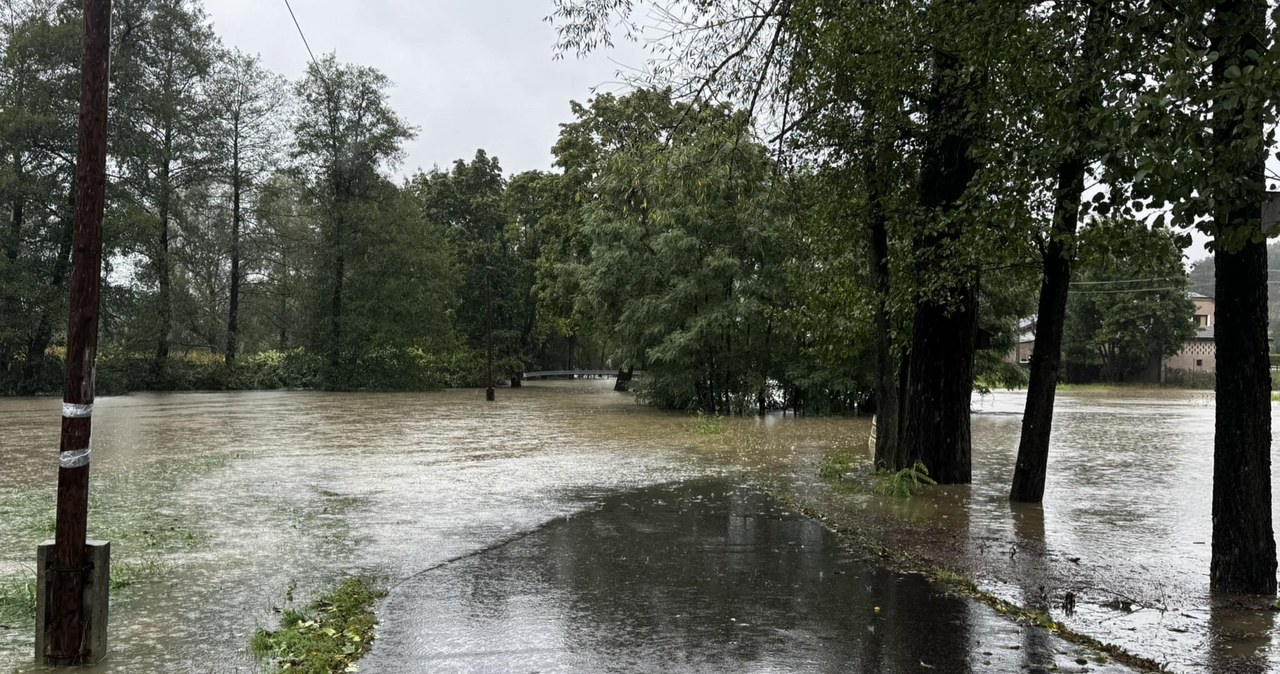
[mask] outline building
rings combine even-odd
[[[1214,336],[1216,317],[1214,298],[1197,293],[1192,292],[1187,295],[1195,304],[1195,319],[1197,330],[1196,334],[1184,344],[1183,348],[1175,355],[1165,359],[1162,363],[1162,382],[1171,373],[1176,371],[1216,373],[1216,347]]]
[[[1016,342],[1014,348],[1005,359],[1009,362],[1024,365],[1029,364],[1035,343],[1036,321],[1034,317],[1020,322]]]
[[[1178,353],[1157,363],[1153,362],[1141,377],[1143,381],[1164,383],[1170,376],[1185,373],[1206,373],[1211,374],[1216,372],[1216,347],[1214,336],[1216,317],[1214,298],[1189,291],[1188,296],[1195,305],[1194,318],[1197,330]],[[1007,362],[1028,365],[1035,345],[1036,320],[1034,317],[1020,322],[1016,344],[1006,357]]]

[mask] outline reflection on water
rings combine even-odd
[[[936,594],[923,577],[896,575],[853,561],[826,528],[785,510],[763,494],[719,481],[701,481],[624,493],[605,498],[597,510],[556,521],[524,538],[411,579],[392,590],[377,646],[364,663],[370,671],[473,672],[920,672],[1016,671],[1023,666],[1079,672],[1075,659],[1085,655],[1039,629],[1013,625],[982,606]],[[1093,663],[1092,671],[1111,671],[1109,667]]]
[[[696,477],[726,476],[812,497],[818,506],[855,513],[883,512],[912,522],[931,546],[975,575],[983,586],[1012,601],[1050,609],[1058,619],[1066,592],[1077,596],[1077,611],[1068,624],[1180,669],[1195,670],[1246,657],[1275,661],[1270,614],[1223,605],[1210,610],[1208,584],[1213,398],[1196,392],[1059,393],[1044,508],[1010,507],[1007,495],[1024,396],[1003,391],[974,401],[974,486],[941,488],[907,501],[833,491],[817,475],[823,457],[836,448],[866,448],[866,420],[768,417],[730,420],[722,433],[707,432],[686,416],[655,412],[610,391],[610,382],[530,383],[487,406],[474,390],[419,394],[336,394],[291,392],[141,395],[100,399],[96,408],[94,475],[112,484],[152,489],[152,467],[213,457],[207,470],[158,489],[143,502],[190,527],[201,544],[159,552],[114,545],[115,557],[155,561],[164,573],[115,595],[111,672],[251,672],[254,666],[244,648],[254,627],[268,625],[291,580],[302,597],[350,570],[379,573],[395,581],[517,536],[548,522],[605,503],[621,490]],[[0,504],[53,490],[59,402],[52,399],[0,399]],[[469,562],[481,571],[457,609],[485,618],[488,612],[516,612],[536,621],[541,597],[509,597],[513,579],[480,562]],[[541,570],[558,568],[589,595],[580,563],[591,559],[591,545],[551,553],[546,538],[588,534],[571,520],[525,544]],[[0,575],[30,566],[37,540],[23,524],[0,520]],[[0,672],[29,660],[30,634],[0,628]],[[864,578],[877,593],[847,600],[892,606],[915,580],[881,585]],[[530,650],[565,642],[560,633],[585,623],[560,621],[528,634]],[[867,666],[889,656],[890,647],[862,642],[839,653]],[[662,622],[640,583],[632,600],[644,611],[625,619],[638,626]],[[978,639],[972,614],[955,647],[981,665],[984,651],[958,645]],[[1011,635],[1024,653],[1042,651],[1036,634]],[[644,536],[644,519],[612,519],[621,530]],[[569,606],[571,615],[615,619],[589,606]],[[744,517],[728,520],[746,535],[761,522]],[[716,642],[736,632],[720,626],[702,636]],[[538,588],[565,587],[568,577],[539,579]],[[722,560],[730,577],[743,572],[728,554]],[[878,619],[881,633],[895,629],[888,614]],[[740,609],[780,614],[766,603]]]

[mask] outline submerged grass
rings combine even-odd
[[[112,541],[115,548],[124,547],[156,552],[166,552],[197,547],[202,541],[200,530],[188,525],[177,515],[166,510],[170,495],[195,477],[227,465],[227,456],[212,456],[186,460],[159,462],[120,474],[93,478],[89,490],[89,513],[88,530],[91,537]],[[55,493],[53,489],[27,488],[0,500],[0,519],[10,526],[10,535],[19,538],[10,542],[20,545],[52,537],[55,529]]]
[[[33,569],[24,569],[23,571],[0,578],[0,629],[29,629],[34,627],[37,602],[37,577]],[[152,577],[162,575],[168,566],[157,557],[151,556],[138,560],[113,561],[110,568],[109,585],[112,592],[123,590]]]
[[[846,447],[839,449],[825,457],[819,469],[819,475],[824,478],[839,481],[840,485],[861,489],[869,487],[871,491],[879,495],[906,498],[914,497],[923,491],[926,487],[936,485],[936,481],[930,477],[928,469],[922,462],[918,461],[911,466],[898,471],[878,470],[867,480],[854,479],[857,468],[861,462],[856,449]]]
[[[691,432],[702,435],[716,435],[723,434],[727,429],[725,419],[717,415],[709,415],[699,411],[690,427]]]
[[[29,571],[0,579],[0,627],[16,628],[34,626],[34,617],[36,605],[36,580],[34,574]]]
[[[255,632],[250,645],[254,657],[271,662],[272,672],[298,672],[302,674],[328,674],[334,672],[354,672],[358,670],[356,663],[371,647],[377,620],[372,608],[375,602],[387,594],[371,578],[352,577],[342,580],[333,591],[315,599],[301,610],[283,608],[280,627],[272,632],[259,627]],[[291,589],[286,596],[287,603],[293,598]]]
[[[90,537],[112,541],[111,591],[121,591],[163,574],[167,566],[163,554],[196,548],[204,542],[203,532],[166,508],[174,492],[195,477],[226,465],[228,457],[217,456],[184,460],[159,462],[125,473],[95,478],[91,481],[88,530]],[[0,520],[6,524],[0,543],[12,550],[27,551],[33,558],[38,542],[53,537],[55,526],[55,494],[52,488],[26,488],[0,499]],[[34,625],[36,598],[36,579],[34,569],[28,568],[14,573],[0,574],[0,628],[27,629]]]

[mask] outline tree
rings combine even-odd
[[[225,56],[216,69],[212,104],[219,127],[217,131],[220,176],[231,191],[227,319],[226,326],[225,361],[229,367],[234,364],[240,341],[240,301],[243,272],[241,262],[247,200],[251,199],[261,177],[276,164],[281,148],[283,108],[288,90],[283,79],[264,70],[256,59],[234,50]]]
[[[1146,156],[1138,162],[1140,194],[1147,195],[1151,207],[1166,206],[1177,223],[1197,227],[1212,237],[1216,271],[1216,346],[1217,352],[1211,586],[1215,591],[1273,595],[1276,590],[1276,549],[1272,519],[1270,465],[1271,427],[1266,293],[1267,279],[1266,233],[1260,227],[1267,154],[1274,149],[1275,102],[1279,94],[1272,30],[1267,27],[1268,5],[1264,0],[1209,0],[1163,6],[1158,14],[1170,39],[1149,92],[1144,96],[1136,120],[1137,128],[1151,130]],[[1170,136],[1180,140],[1171,147],[1167,141]],[[1162,123],[1141,125],[1155,119]]]
[[[161,382],[165,377],[174,326],[174,268],[172,242],[180,191],[206,178],[210,165],[210,118],[205,92],[218,42],[200,7],[187,0],[157,0],[123,5],[117,12],[129,28],[116,43],[112,79],[116,86],[112,127],[113,152],[121,170],[125,197],[130,203],[129,225],[139,240],[139,251],[147,260],[144,279],[155,286],[154,307],[143,329],[151,334],[155,349],[151,365],[153,379]]]
[[[55,387],[60,378],[48,375],[45,355],[65,310],[72,227],[72,175],[76,141],[75,123],[79,88],[78,62],[82,27],[77,14],[61,12],[55,2],[41,1],[7,4],[0,12],[0,198],[6,218],[0,233],[0,391],[28,394],[41,390],[44,381]]]
[[[1122,218],[1096,221],[1083,231],[1079,240],[1080,256],[1075,290],[1069,302],[1066,332],[1069,377],[1079,378],[1095,371],[1102,380],[1115,383],[1140,379],[1159,380],[1161,360],[1178,352],[1194,333],[1194,304],[1187,296],[1187,279],[1182,263],[1182,238],[1163,228],[1148,229],[1142,223]]]
[[[523,363],[519,361],[517,344],[520,328],[513,314],[518,298],[515,282],[516,268],[513,240],[509,237],[507,213],[503,210],[503,196],[506,186],[499,160],[478,149],[472,161],[457,160],[450,171],[435,170],[414,176],[413,188],[427,218],[445,231],[457,253],[463,276],[462,290],[457,313],[457,324],[472,351],[493,350],[496,368],[512,375],[523,371]],[[493,386],[486,373],[486,386]]]
[[[770,348],[776,326],[766,315],[765,291],[771,262],[785,250],[771,198],[772,167],[763,148],[749,139],[746,115],[698,102],[674,103],[668,91],[642,90],[623,97],[598,96],[587,106],[573,105],[577,121],[565,125],[555,151],[567,175],[589,176],[577,197],[582,203],[582,230],[591,251],[577,272],[581,285],[579,314],[595,316],[607,331],[619,362],[644,365],[647,375],[642,394],[662,406],[731,414],[756,405],[772,373],[763,370],[759,354]]]
[[[1044,493],[1056,390],[1062,363],[1062,348],[1079,222],[1090,210],[1126,212],[1126,175],[1112,171],[1110,195],[1099,192],[1091,202],[1084,202],[1086,177],[1102,168],[1102,157],[1125,154],[1128,119],[1132,115],[1133,81],[1126,76],[1138,70],[1149,51],[1148,27],[1128,20],[1120,13],[1122,2],[1065,4],[1048,13],[1038,27],[1047,48],[1058,54],[1034,80],[1040,90],[1031,124],[1037,130],[1023,150],[1051,172],[1047,177],[1052,182],[1051,213],[1046,231],[1033,233],[1043,271],[1036,320],[1036,345],[1031,357],[1027,399],[1010,497],[1014,501],[1039,502]]]
[[[348,352],[354,345],[347,335],[348,263],[354,242],[361,234],[360,210],[382,183],[381,169],[400,157],[402,142],[414,136],[412,129],[387,105],[387,90],[391,84],[385,75],[372,68],[339,64],[331,53],[312,65],[296,90],[299,106],[294,127],[295,143],[293,154],[308,177],[321,222],[321,255],[325,295],[317,311],[317,323],[312,342],[318,352],[325,354],[327,362],[326,385],[338,387],[348,373]]]
[[[542,312],[543,305],[537,293],[539,262],[542,258],[544,244],[553,237],[548,230],[556,227],[555,220],[574,210],[572,197],[564,188],[564,182],[559,175],[542,171],[527,171],[511,177],[502,198],[507,221],[507,237],[512,243],[512,312],[513,326],[518,333],[517,342],[518,358],[523,365],[538,369],[571,369],[572,365],[563,354],[571,345]]]

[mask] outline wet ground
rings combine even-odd
[[[1203,394],[1061,394],[1045,508],[1011,509],[1004,497],[1018,430],[1021,395],[1002,393],[975,403],[975,485],[943,489],[906,502],[835,488],[817,477],[817,466],[832,449],[865,447],[865,420],[770,418],[709,422],[648,410],[609,390],[610,382],[574,382],[499,391],[499,403],[485,406],[478,391],[405,394],[254,393],[145,395],[100,399],[95,416],[95,508],[90,529],[112,537],[116,560],[134,563],[138,581],[113,594],[112,657],[99,672],[253,672],[246,646],[254,627],[271,626],[290,586],[300,601],[350,571],[383,575],[395,588],[381,607],[382,636],[362,671],[599,671],[617,662],[616,671],[821,671],[825,663],[846,663],[850,671],[928,671],[935,658],[944,671],[1009,671],[1027,666],[1077,667],[1074,653],[1041,630],[1025,630],[973,602],[939,598],[919,576],[893,576],[853,562],[824,529],[737,485],[758,485],[842,522],[863,523],[871,537],[973,575],[983,588],[1016,602],[1050,610],[1069,625],[1185,671],[1268,671],[1275,628],[1270,614],[1211,599],[1207,587],[1212,398]],[[0,582],[29,568],[47,513],[31,506],[52,496],[58,401],[0,399]],[[0,671],[30,670],[30,630],[0,628]],[[1063,616],[1059,601],[1068,590],[1080,597],[1075,616]]]
[[[1056,639],[1040,628],[1015,625],[984,606],[938,593],[922,576],[894,574],[853,560],[829,530],[784,508],[761,492],[716,480],[659,486],[608,496],[590,511],[559,519],[510,542],[401,581],[384,604],[379,640],[363,665],[372,672],[842,672],[904,672],[1129,671]]]

